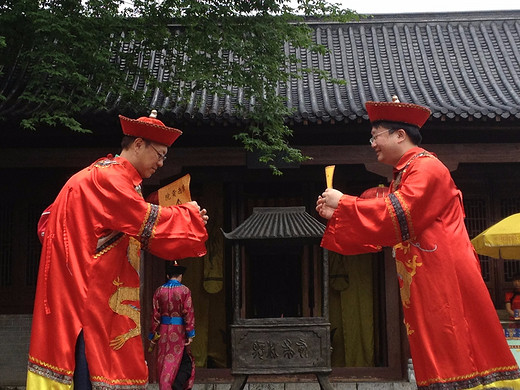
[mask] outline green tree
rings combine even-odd
[[[300,77],[303,72],[295,56],[283,50],[284,42],[322,54],[326,48],[313,42],[310,29],[305,22],[306,18],[328,18],[343,21],[358,17],[355,13],[323,0],[298,0],[293,7],[290,2],[282,0],[5,0],[0,7],[0,121],[19,112],[20,126],[36,130],[40,125],[65,127],[77,131],[89,131],[79,121],[80,113],[105,109],[116,104],[122,111],[129,107],[135,112],[148,110],[152,94],[159,89],[165,96],[173,97],[171,109],[200,105],[202,92],[222,96],[239,93],[248,104],[236,105],[237,115],[248,120],[249,125],[235,136],[247,149],[260,151],[260,160],[270,165],[275,173],[281,173],[274,165],[275,156],[282,154],[287,161],[296,162],[306,159],[301,152],[288,144],[291,133],[284,120],[291,114],[284,101],[276,92],[278,83],[286,81],[288,77]],[[159,62],[162,70],[171,73],[171,77],[159,79],[148,65]]]

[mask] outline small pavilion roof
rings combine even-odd
[[[233,240],[255,240],[278,239],[303,238],[321,238],[325,230],[325,226],[305,211],[305,207],[262,207],[254,208],[252,214],[241,224],[232,231],[223,235],[228,239]]]

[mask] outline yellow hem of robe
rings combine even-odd
[[[474,390],[495,389],[503,389],[520,390],[520,379],[515,379],[513,380],[507,380],[494,382],[486,385],[481,385],[474,387],[466,389],[468,390]]]
[[[26,390],[40,390],[44,389],[49,390],[73,390],[73,384],[64,384],[48,378],[38,375],[28,370],[27,377]]]

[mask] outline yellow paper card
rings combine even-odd
[[[191,177],[190,174],[186,174],[186,175],[167,185],[163,187],[158,190],[159,205],[164,206],[169,206],[182,204],[191,201],[190,187],[190,181]]]
[[[334,173],[335,165],[329,165],[331,166],[326,166],[325,169],[326,182],[327,188],[333,188],[333,177]]]

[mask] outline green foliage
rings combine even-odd
[[[248,150],[259,150],[263,161],[270,165],[275,173],[280,173],[274,165],[274,156],[283,154],[288,161],[303,161],[306,157],[287,143],[292,134],[284,121],[291,113],[276,92],[276,86],[290,77],[301,77],[301,66],[294,66],[299,60],[283,48],[284,42],[322,54],[326,48],[314,42],[305,21],[308,17],[331,18],[344,21],[356,17],[355,13],[323,0],[299,0],[295,9],[287,1],[277,0],[7,0],[0,7],[0,94],[0,120],[3,112],[2,107],[25,106],[24,115],[19,125],[34,130],[42,125],[63,126],[76,131],[86,131],[77,120],[80,113],[109,108],[116,102],[122,111],[129,106],[135,112],[148,110],[151,96],[157,88],[172,99],[172,107],[200,103],[201,91],[219,96],[239,94],[242,98],[236,105],[236,115],[246,119],[250,125],[236,136]],[[174,70],[173,77],[161,79],[151,73],[148,65],[158,61],[164,71]]]

